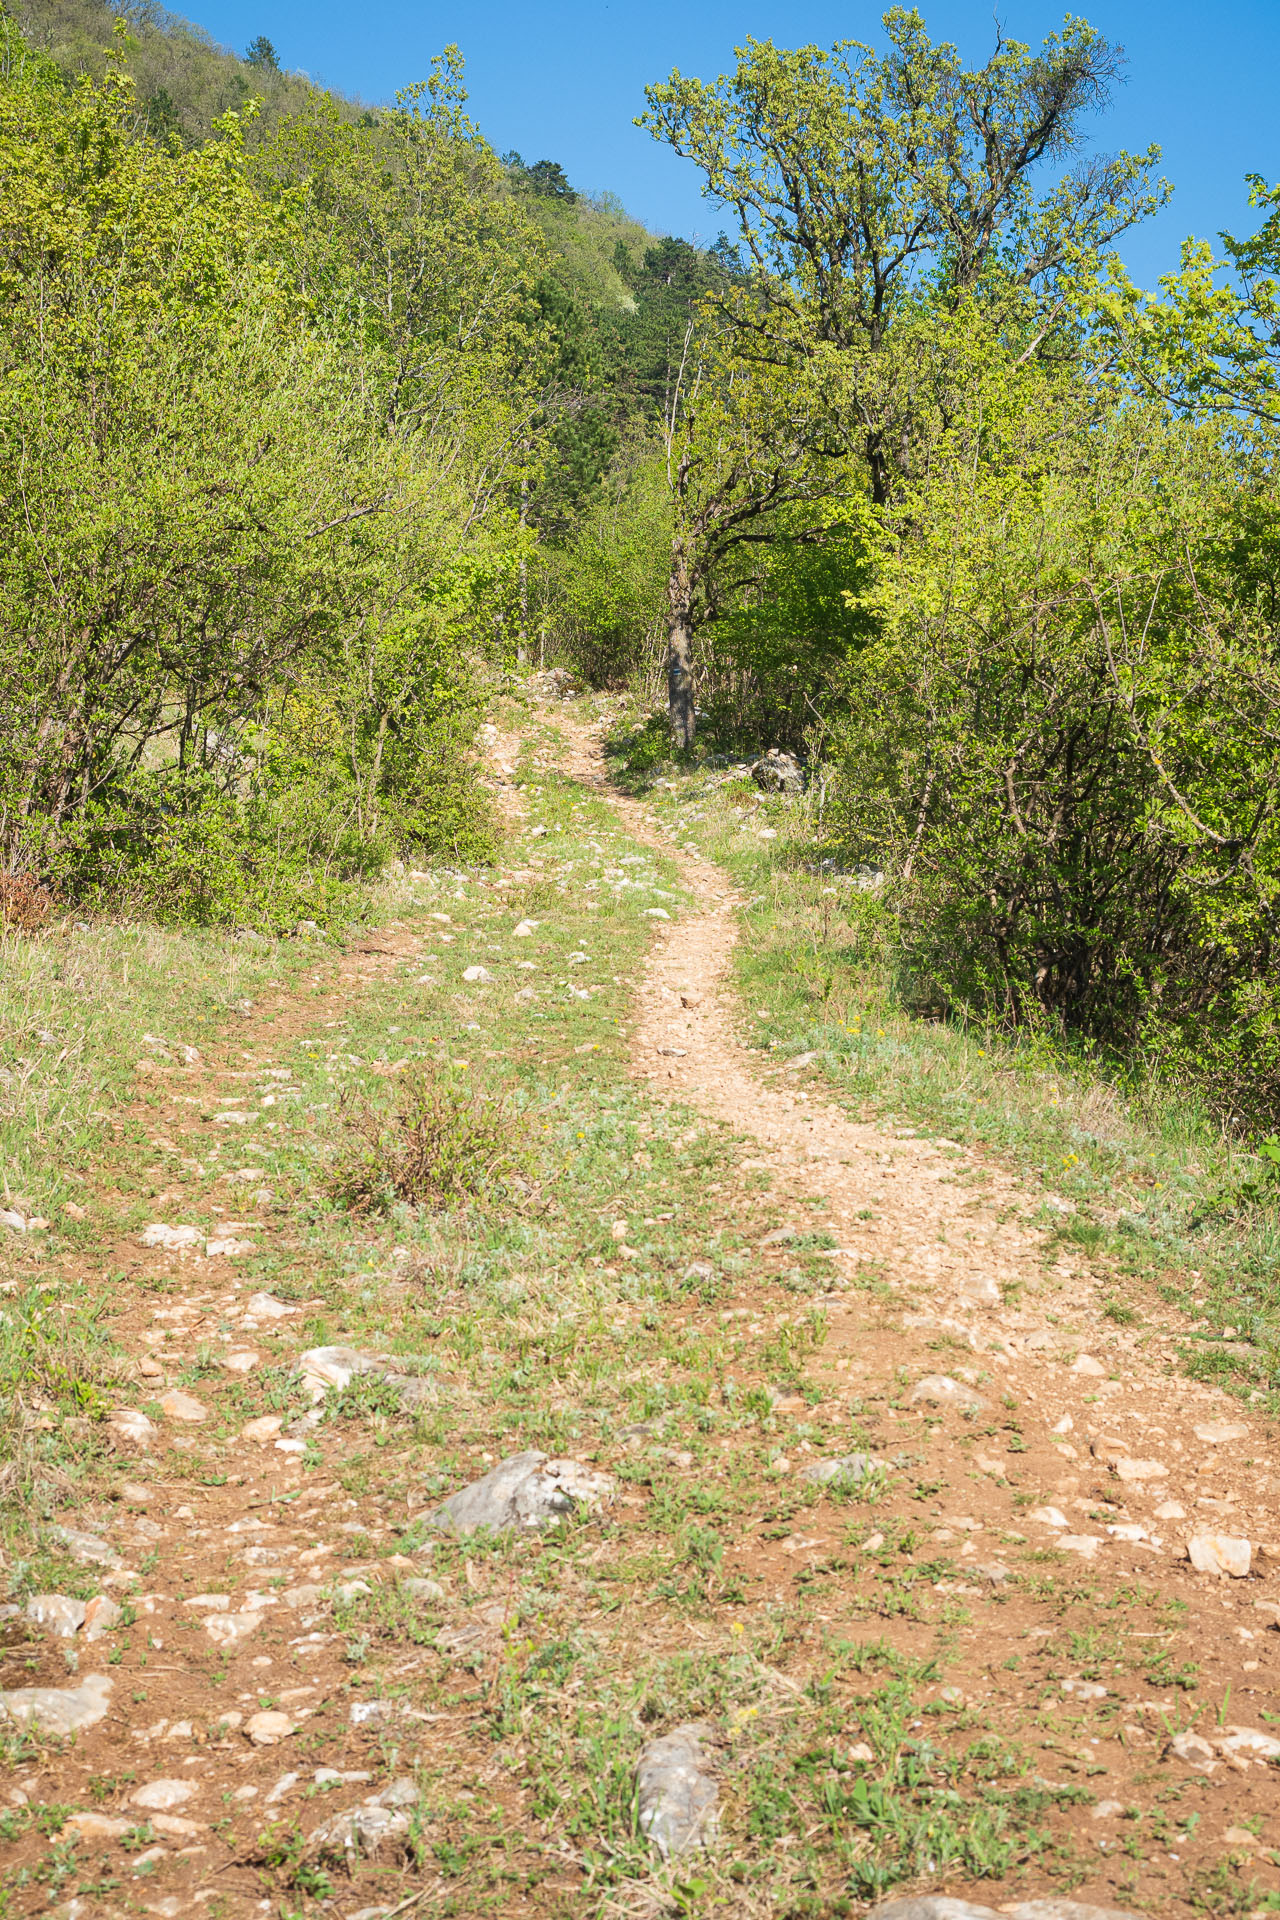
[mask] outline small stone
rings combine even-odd
[[[611,1501],[616,1487],[612,1479],[570,1459],[550,1459],[540,1452],[528,1451],[502,1461],[492,1472],[456,1493],[430,1516],[431,1524],[462,1536],[484,1529],[494,1531],[543,1529],[579,1511],[592,1512]]]
[[[1086,1559],[1093,1559],[1101,1542],[1101,1537],[1066,1534],[1058,1536],[1056,1543],[1059,1548],[1077,1554]]]
[[[1175,1500],[1167,1500],[1154,1509],[1154,1518],[1167,1521],[1186,1519],[1185,1509]]]
[[[1265,1762],[1272,1762],[1280,1758],[1280,1740],[1258,1730],[1234,1726],[1227,1729],[1225,1737],[1215,1737],[1214,1744],[1224,1754],[1250,1758]]]
[[[464,982],[476,984],[487,984],[492,982],[494,976],[488,969],[481,965],[473,965],[464,969],[462,976]]]
[[[324,1599],[325,1588],[319,1584],[307,1583],[286,1589],[281,1596],[285,1605],[294,1610],[310,1609],[315,1607]]]
[[[83,1630],[86,1641],[96,1641],[119,1626],[123,1619],[123,1612],[119,1605],[105,1595],[97,1595],[86,1605]]]
[[[1222,1841],[1225,1845],[1250,1849],[1261,1847],[1264,1843],[1249,1829],[1231,1825],[1222,1833]]]
[[[283,1427],[283,1417],[278,1415],[264,1415],[249,1421],[241,1430],[241,1438],[258,1443],[263,1443],[275,1439]]]
[[[1065,1515],[1055,1507],[1047,1506],[1032,1510],[1028,1516],[1029,1520],[1060,1530],[1068,1529],[1070,1523]]]
[[[1201,1736],[1189,1731],[1178,1734],[1170,1743],[1170,1752],[1197,1770],[1211,1772],[1216,1764],[1213,1747]]]
[[[243,1715],[237,1710],[231,1710],[220,1715],[216,1723],[218,1728],[228,1731],[233,1731],[239,1728],[243,1721]]]
[[[265,1710],[254,1714],[245,1722],[244,1731],[255,1746],[268,1746],[277,1744],[297,1731],[296,1723],[286,1713],[276,1710]]]
[[[446,1597],[445,1590],[437,1580],[426,1577],[411,1577],[401,1582],[401,1590],[424,1604],[432,1604],[444,1601]]]
[[[288,1772],[279,1779],[266,1795],[264,1804],[269,1805],[277,1803],[283,1798],[299,1783],[300,1775],[296,1772]]]
[[[523,920],[513,929],[513,937],[524,938],[532,936],[536,931],[540,923],[535,921]]]
[[[849,1455],[815,1462],[805,1468],[802,1477],[815,1485],[822,1486],[837,1482],[855,1483],[864,1480],[882,1464],[875,1456],[865,1453],[854,1453]]]
[[[250,1636],[262,1623],[264,1616],[261,1612],[247,1611],[238,1613],[212,1614],[204,1618],[202,1623],[211,1640],[224,1647],[234,1647]]]
[[[219,1363],[225,1370],[241,1374],[246,1374],[259,1364],[260,1355],[252,1349],[233,1349],[219,1357]]]
[[[84,1622],[87,1607],[83,1601],[59,1594],[40,1594],[29,1597],[25,1609],[26,1617],[57,1637],[72,1639]]]
[[[255,1250],[256,1243],[246,1239],[225,1236],[210,1239],[205,1247],[206,1256],[210,1258],[220,1257],[231,1259],[239,1257]]]
[[[186,1250],[202,1244],[206,1237],[204,1231],[190,1224],[174,1227],[163,1223],[153,1223],[145,1228],[140,1236],[142,1247],[177,1251]]]
[[[72,1814],[65,1823],[63,1832],[73,1834],[77,1839],[88,1842],[116,1840],[129,1833],[138,1823],[122,1817],[109,1816],[96,1812],[86,1811]]]
[[[1221,1421],[1197,1425],[1194,1429],[1196,1439],[1214,1446],[1249,1438],[1250,1428],[1242,1423]]]
[[[1081,1701],[1095,1701],[1107,1698],[1107,1688],[1099,1683],[1075,1678],[1066,1678],[1061,1683],[1061,1691]]]
[[[1127,1483],[1141,1483],[1149,1480],[1167,1477],[1169,1470],[1167,1466],[1156,1460],[1123,1457],[1117,1460],[1113,1470],[1121,1481]]]
[[[1125,1804],[1117,1800],[1108,1799],[1098,1802],[1092,1810],[1091,1818],[1095,1820],[1110,1819],[1120,1817],[1125,1811]]]
[[[875,1757],[872,1747],[866,1741],[859,1741],[851,1744],[847,1750],[846,1756],[849,1761],[856,1764],[868,1764],[873,1762]]]
[[[189,1423],[201,1422],[208,1418],[208,1409],[192,1395],[174,1388],[164,1395],[160,1402],[161,1411],[169,1418],[180,1422]]]
[[[21,1725],[33,1725],[43,1732],[59,1735],[67,1735],[97,1724],[106,1716],[113,1683],[110,1676],[94,1674],[86,1677],[79,1687],[72,1689],[37,1687],[0,1692],[0,1718],[6,1717]]]
[[[1080,1353],[1072,1364],[1071,1371],[1079,1375],[1096,1378],[1104,1377],[1106,1372],[1105,1366],[1092,1356]]]
[[[712,1730],[704,1723],[689,1723],[650,1743],[641,1751],[636,1774],[638,1817],[641,1830],[665,1861],[697,1846],[706,1847],[714,1835],[717,1817],[718,1786],[702,1743],[712,1738]]]
[[[120,1498],[128,1504],[146,1506],[152,1497],[150,1491],[144,1484],[127,1482],[120,1487]]]
[[[1252,1549],[1248,1540],[1239,1537],[1210,1533],[1201,1533],[1191,1537],[1186,1546],[1187,1555],[1196,1571],[1243,1578],[1249,1574],[1252,1558]]]
[[[54,1540],[68,1552],[78,1564],[117,1567],[122,1563],[120,1557],[109,1544],[93,1534],[69,1527],[55,1526],[50,1531]]]
[[[992,1276],[979,1273],[969,1273],[960,1281],[960,1292],[965,1299],[975,1305],[995,1309],[1001,1305],[1002,1297],[999,1285]]]
[[[192,1799],[199,1792],[195,1782],[170,1778],[161,1778],[142,1785],[130,1797],[129,1804],[150,1812],[168,1812]]]
[[[117,1444],[146,1448],[155,1436],[156,1428],[150,1419],[138,1409],[121,1408],[112,1411],[107,1417],[105,1425]]]
[[[942,1407],[955,1407],[967,1410],[981,1410],[986,1404],[985,1399],[971,1387],[948,1376],[934,1376],[922,1378],[908,1395],[908,1406],[930,1404]]]
[[[294,1314],[297,1310],[271,1295],[264,1292],[258,1292],[251,1296],[245,1307],[245,1315],[259,1320],[283,1318]]]

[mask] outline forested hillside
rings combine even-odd
[[[698,168],[727,232],[710,252],[646,232],[609,199],[583,200],[554,159],[497,153],[467,115],[461,56],[450,48],[389,107],[368,108],[286,72],[265,39],[236,55],[158,8],[33,0],[4,23],[5,488],[3,825],[8,884],[77,904],[279,929],[359,914],[362,882],[395,856],[482,859],[495,842],[468,760],[487,675],[558,662],[596,686],[666,687],[675,751],[695,754],[695,702],[707,744],[789,747],[821,768],[823,858],[879,865],[909,994],[923,1007],[1067,1035],[1196,1084],[1225,1116],[1260,1125],[1280,1090],[1280,1020],[1274,995],[1277,757],[1274,726],[1277,193],[1252,180],[1253,236],[1188,247],[1157,295],[1129,284],[1114,246],[1167,196],[1155,155],[1099,157],[1091,145],[1123,61],[1078,21],[1035,52],[1005,41],[974,71],[901,9],[886,16],[887,51],[746,46],[724,79],[653,84],[645,124]]]

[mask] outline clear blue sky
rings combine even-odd
[[[674,68],[709,79],[731,65],[733,47],[750,34],[786,45],[878,38],[882,4],[814,0],[547,0],[518,6],[510,0],[372,0],[341,6],[330,0],[175,0],[216,38],[239,51],[260,32],[274,41],[283,65],[372,102],[387,101],[398,87],[426,75],[432,54],[453,40],[465,54],[473,115],[496,148],[560,161],[573,183],[584,191],[613,190],[633,214],[659,230],[712,240],[721,222],[699,195],[697,174],[630,123],[643,106],[643,87]],[[1249,230],[1243,175],[1252,170],[1280,180],[1280,121],[1275,94],[1280,67],[1280,0],[1076,0],[1073,9],[1126,49],[1129,73],[1109,116],[1096,127],[1101,149],[1163,147],[1163,170],[1177,189],[1171,208],[1127,242],[1123,251],[1135,276],[1148,283],[1175,263],[1182,235]],[[932,36],[949,39],[976,65],[992,41],[993,0],[932,0],[920,7]],[[1007,0],[998,13],[1008,36],[1036,43],[1061,23],[1064,11],[1036,0]]]

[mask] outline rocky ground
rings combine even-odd
[[[1039,1920],[1100,1907],[1133,1913],[1264,1912],[1280,1907],[1276,1819],[1280,1570],[1276,1443],[1267,1418],[1179,1371],[1177,1316],[1154,1299],[1117,1321],[1087,1257],[1046,1257],[1045,1197],[967,1145],[854,1118],[809,1056],[765,1066],[728,980],[740,904],[723,872],[605,781],[598,727],[570,707],[525,724],[500,714],[489,743],[512,837],[488,885],[423,875],[388,925],[265,997],[215,1042],[139,1035],[136,1090],[72,1226],[36,1223],[11,1195],[9,1302],[88,1294],[120,1360],[83,1465],[66,1474],[38,1550],[11,1552],[1,1703],[9,1756],[0,1914],[587,1913],[853,1914],[916,1895],[903,1920],[1000,1910]],[[342,1088],[388,1086],[418,1057],[526,1088],[543,1171],[481,1218],[342,1217],[318,1183]],[[66,1410],[26,1396],[51,1433]]]

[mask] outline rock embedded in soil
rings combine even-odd
[[[540,1452],[528,1451],[504,1460],[488,1474],[453,1495],[429,1516],[429,1524],[462,1536],[484,1529],[497,1532],[515,1529],[532,1532],[552,1525],[577,1512],[595,1510],[611,1501],[616,1486],[612,1479],[570,1459],[550,1459]]]
[[[208,1418],[208,1408],[192,1395],[174,1388],[160,1399],[161,1410],[167,1418],[186,1423],[199,1423]]]
[[[713,1739],[713,1730],[704,1723],[686,1723],[648,1744],[640,1754],[636,1774],[639,1828],[666,1861],[696,1846],[706,1847],[714,1836],[717,1818],[718,1784],[703,1743]]]
[[[1214,1446],[1248,1438],[1250,1430],[1247,1425],[1235,1422],[1213,1422],[1197,1425],[1194,1429],[1196,1439]]]
[[[28,1599],[25,1609],[27,1618],[58,1637],[72,1638],[84,1624],[86,1615],[86,1603],[68,1596],[54,1593],[33,1595]]]
[[[204,1231],[192,1225],[172,1226],[162,1223],[152,1223],[145,1228],[140,1236],[140,1244],[146,1248],[156,1248],[172,1251],[186,1250],[203,1244],[206,1238]]]
[[[866,1478],[883,1464],[876,1456],[865,1453],[854,1453],[849,1455],[815,1462],[804,1469],[803,1477],[814,1485],[823,1486],[838,1481],[856,1482]]]
[[[278,1415],[265,1415],[249,1421],[241,1430],[241,1438],[258,1443],[263,1443],[275,1439],[283,1427],[283,1417]]]
[[[121,1564],[120,1556],[104,1541],[95,1535],[73,1528],[57,1526],[51,1529],[52,1538],[67,1551],[78,1564],[94,1564],[114,1568]]]
[[[297,1731],[296,1723],[284,1712],[277,1710],[264,1710],[251,1716],[244,1724],[244,1731],[255,1746],[268,1746],[277,1744]]]
[[[1252,1559],[1251,1543],[1243,1538],[1206,1532],[1194,1535],[1187,1541],[1186,1552],[1192,1565],[1197,1571],[1239,1578],[1248,1577]]]
[[[130,1804],[148,1812],[168,1813],[195,1797],[199,1789],[194,1782],[172,1778],[160,1778],[142,1785],[130,1797]]]
[[[8,1718],[20,1725],[33,1726],[46,1733],[64,1736],[95,1725],[107,1716],[113,1680],[103,1673],[86,1676],[76,1689],[62,1689],[42,1687],[24,1688],[0,1693],[0,1718]]]
[[[907,1402],[908,1406],[931,1405],[943,1408],[952,1407],[976,1411],[986,1407],[986,1400],[967,1384],[946,1376],[930,1375],[922,1378],[910,1392]]]
[[[105,1424],[114,1441],[118,1444],[143,1448],[148,1447],[156,1434],[156,1428],[150,1419],[138,1409],[121,1408],[112,1411],[107,1417]]]

